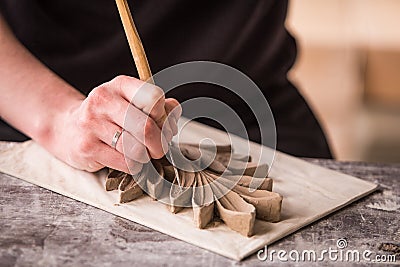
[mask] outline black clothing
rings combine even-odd
[[[313,157],[331,157],[330,151],[320,126],[303,98],[287,78],[287,73],[294,63],[296,55],[296,42],[284,27],[288,1],[246,0],[215,1],[155,0],[130,1],[130,6],[150,63],[154,74],[171,65],[188,61],[203,60],[215,61],[229,65],[245,73],[259,86],[271,106],[277,126],[277,146],[279,150],[298,156]],[[30,51],[50,68],[68,82],[86,94],[94,87],[120,74],[137,76],[114,0],[0,0],[0,10],[17,37]],[[205,86],[196,90],[188,89],[183,86],[169,93],[166,97],[173,97],[181,101],[198,96],[214,97],[227,103],[241,114],[249,131],[251,140],[259,141],[259,134],[245,104],[231,98],[227,99],[211,86]],[[0,126],[0,140],[24,140],[24,136],[20,135],[2,122]]]

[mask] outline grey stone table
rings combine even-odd
[[[281,254],[281,259],[277,259],[277,254],[272,254],[273,260],[260,261],[256,254],[240,262],[236,262],[116,216],[7,175],[0,173],[0,266],[134,266],[141,265],[148,266],[159,265],[176,266],[181,265],[200,266],[253,265],[264,266],[272,264],[309,265],[331,265],[335,263],[351,265],[364,265],[368,262],[361,258],[359,263],[351,251],[357,250],[360,256],[367,251],[366,258],[393,261],[392,254],[400,264],[400,165],[390,165],[344,162],[339,162],[328,160],[308,160],[314,163],[380,184],[380,190],[325,218],[320,220],[269,246],[267,252],[283,250],[287,254]],[[347,242],[347,247],[342,249],[342,253],[351,250],[348,256],[340,258],[337,242],[340,238],[342,242]],[[314,250],[318,258],[324,260],[319,262],[310,262],[308,256]],[[322,250],[332,250],[331,259]],[[294,261],[297,255],[293,250],[299,252],[299,262]],[[264,250],[259,256],[265,256]]]

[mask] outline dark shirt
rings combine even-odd
[[[277,149],[297,156],[314,157],[331,157],[330,151],[323,133],[315,117],[303,98],[287,78],[287,73],[294,63],[296,56],[296,42],[284,27],[287,9],[287,1],[248,0],[210,1],[162,0],[136,0],[129,3],[151,66],[154,73],[172,65],[188,61],[203,60],[215,61],[229,65],[245,73],[257,84],[268,101],[275,119],[277,130]],[[0,10],[19,40],[38,58],[51,69],[69,83],[87,95],[92,88],[120,74],[137,76],[115,3],[111,0],[0,0]],[[190,89],[183,86],[166,94],[181,101],[201,96],[211,97],[225,102],[240,114],[249,132],[249,138],[254,141],[260,141],[260,134],[246,104],[232,96],[227,96],[222,90],[210,85],[191,85]],[[26,141],[25,136],[1,121],[0,128],[0,140]]]

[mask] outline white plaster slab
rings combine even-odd
[[[270,174],[274,181],[274,190],[284,197],[282,209],[282,220],[278,223],[270,223],[257,220],[255,227],[255,235],[249,238],[243,236],[231,230],[223,224],[218,224],[203,230],[197,229],[193,223],[191,210],[187,209],[177,214],[171,214],[163,204],[152,200],[146,196],[127,204],[117,205],[118,197],[117,192],[108,192],[104,191],[105,170],[94,174],[81,171],[72,168],[55,158],[34,142],[30,141],[23,143],[12,143],[0,142],[0,171],[53,191],[112,213],[203,248],[236,260],[240,260],[269,244],[343,207],[375,190],[377,185],[359,179],[354,177],[320,167],[291,156],[277,152]],[[226,134],[219,131],[197,123],[191,123],[180,135],[180,141],[195,142],[205,137],[211,137],[218,144],[226,143]],[[233,148],[238,152],[245,152],[248,141],[235,136],[232,140]],[[250,143],[252,156],[257,159],[257,152],[262,151],[271,156],[272,150],[254,143]]]

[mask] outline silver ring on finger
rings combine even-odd
[[[116,149],[116,146],[118,141],[124,130],[123,128],[121,131],[116,131],[112,139],[111,146],[112,148]]]

